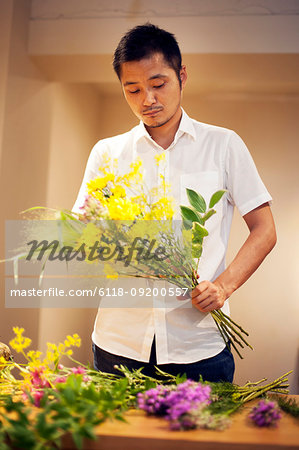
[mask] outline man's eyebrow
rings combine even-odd
[[[126,86],[134,84],[138,84],[137,80],[136,82],[131,81],[133,82],[130,81],[128,81],[124,83],[124,86]]]
[[[151,80],[163,78],[166,79],[167,77],[167,75],[160,74],[156,74],[152,76],[148,79]],[[126,81],[124,84],[124,86],[133,85],[133,84],[137,84],[140,82],[136,81]]]
[[[160,78],[167,78],[167,75],[160,74],[156,74],[152,76],[148,79],[150,80]]]

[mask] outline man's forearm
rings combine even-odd
[[[276,241],[276,232],[272,214],[269,205],[266,204],[259,207],[245,215],[244,219],[249,229],[250,233],[248,237],[233,260],[225,270],[214,282],[206,281],[202,281],[192,290],[192,302],[195,307],[203,312],[208,312],[222,307],[226,299],[247,280],[252,275],[275,245]]]
[[[233,260],[226,269],[214,282],[223,289],[226,299],[236,290],[247,281],[250,277],[257,269],[265,258],[275,245],[276,241],[276,234],[275,227],[271,211],[269,206],[262,206],[243,217],[249,227],[250,233],[248,237]]]

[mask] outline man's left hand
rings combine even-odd
[[[214,282],[206,281],[202,281],[193,289],[191,295],[192,299],[192,303],[196,308],[202,312],[211,312],[209,311],[220,309],[223,305],[226,299],[226,296],[224,290],[218,283]]]

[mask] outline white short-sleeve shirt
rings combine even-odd
[[[272,200],[259,175],[248,149],[240,137],[232,130],[202,123],[192,119],[183,111],[179,128],[171,145],[165,150],[152,140],[142,122],[126,133],[99,141],[93,148],[88,161],[83,181],[73,210],[80,212],[79,207],[84,203],[87,181],[96,177],[102,162],[102,154],[107,153],[113,158],[118,158],[118,166],[124,172],[128,171],[130,163],[138,156],[142,159],[145,170],[145,183],[150,188],[157,185],[159,174],[154,156],[165,151],[166,159],[166,181],[171,184],[172,194],[178,205],[188,204],[185,188],[190,188],[201,194],[208,202],[212,194],[219,189],[226,189],[227,193],[216,206],[217,213],[211,217],[206,224],[209,234],[205,239],[203,252],[199,266],[200,280],[214,280],[225,268],[225,259],[234,208],[236,206],[242,216],[261,205]],[[149,292],[154,292],[153,287],[158,285],[158,295],[152,295],[145,306],[141,307],[132,301],[129,294],[122,298],[123,305],[130,304],[130,307],[116,307],[111,304],[111,298],[102,298],[96,319],[92,337],[93,342],[99,347],[109,352],[141,361],[148,361],[154,334],[156,338],[157,364],[172,363],[190,363],[214,356],[224,349],[225,344],[210,315],[201,312],[192,306],[190,300],[181,301],[167,295],[161,295],[163,282],[133,278],[121,283],[127,283],[125,290],[129,293],[131,286],[147,288]],[[229,313],[228,300],[222,309],[225,313]],[[166,293],[170,284],[165,283]]]

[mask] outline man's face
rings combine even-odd
[[[121,82],[124,94],[127,101],[134,114],[145,124],[147,128],[160,127],[170,122],[179,120],[181,113],[180,107],[182,90],[185,84],[187,76],[184,65],[181,70],[181,87],[174,69],[169,66],[161,53],[156,53],[147,58],[142,59],[138,61],[134,61],[123,63],[121,67]]]

